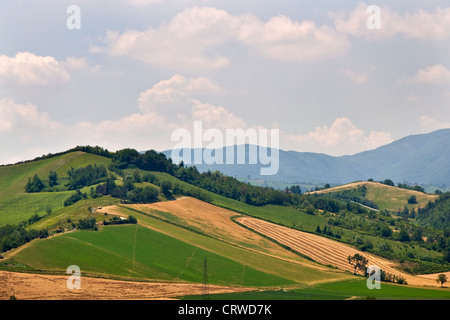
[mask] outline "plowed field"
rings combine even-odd
[[[358,253],[368,259],[369,265],[375,265],[388,273],[405,278],[408,284],[415,285],[422,285],[437,286],[435,280],[417,276],[413,276],[400,271],[396,270],[392,262],[365,252],[360,251],[340,242],[313,234],[307,233],[281,226],[265,221],[248,217],[242,217],[237,220],[250,228],[275,240],[282,244],[289,246],[292,249],[311,258],[320,263],[334,266],[340,269],[353,272],[353,267],[348,263],[347,256]]]

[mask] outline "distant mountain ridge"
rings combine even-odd
[[[239,149],[237,146],[221,148],[224,155],[233,148],[235,152],[235,164],[195,164],[199,171],[218,170],[225,174],[239,178],[254,178],[269,181],[296,183],[320,183],[342,184],[372,178],[376,180],[390,179],[395,182],[450,186],[450,129],[442,129],[426,134],[421,134],[408,136],[370,151],[365,151],[357,154],[337,157],[319,153],[301,152],[279,150],[279,169],[276,175],[260,175],[261,166],[268,167],[260,164],[254,165],[248,165],[249,144],[245,146],[245,164],[236,164],[237,154]],[[171,158],[172,149],[162,153]],[[192,152],[191,163],[193,163],[193,149]],[[258,152],[261,147],[257,147]]]

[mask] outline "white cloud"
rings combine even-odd
[[[207,103],[203,103],[199,101],[194,101],[194,104],[192,108],[192,121],[202,121],[204,128],[212,128],[222,130],[224,133],[226,129],[243,129],[245,130],[247,126],[243,119],[240,118],[231,113],[229,110],[221,106],[215,106]]]
[[[340,55],[348,49],[350,45],[345,36],[336,32],[335,30],[327,26],[317,27],[314,22],[310,21],[296,22],[285,16],[272,17],[266,24],[255,18],[241,26],[239,37],[246,44],[253,46],[261,51],[265,55],[281,60],[295,61],[316,60]]]
[[[419,119],[419,124],[421,128],[422,132],[426,133],[434,131],[441,129],[450,128],[450,122],[443,121],[424,115]]]
[[[13,99],[0,99],[0,134],[11,134],[19,138],[23,141],[30,140],[33,136],[35,131],[43,133],[44,136],[50,134],[52,131],[61,127],[57,122],[52,121],[47,113],[40,113],[35,105],[29,104],[17,104]]]
[[[192,7],[178,14],[170,22],[160,25],[157,29],[151,28],[144,31],[131,30],[121,33],[114,31],[108,31],[103,39],[105,46],[92,46],[91,52],[102,52],[116,57],[126,56],[146,63],[153,66],[180,70],[197,71],[202,70],[219,69],[228,66],[230,62],[226,51],[235,46],[243,46],[265,56],[280,60],[295,61],[316,60],[340,55],[350,47],[345,35],[337,33],[332,27],[326,26],[317,27],[312,21],[296,22],[284,16],[273,17],[265,23],[252,14],[238,15],[232,15],[224,10],[208,7]]]
[[[350,119],[344,117],[338,118],[329,126],[317,127],[315,130],[303,135],[282,134],[282,147],[300,151],[325,153],[336,156],[341,155],[352,154],[366,150],[375,148],[386,144],[392,142],[392,138],[390,134],[384,131],[380,132],[371,131],[368,135],[354,125]]]
[[[190,8],[176,15],[169,23],[160,25],[158,29],[150,28],[144,31],[131,30],[121,33],[109,30],[103,40],[107,46],[102,48],[97,46],[93,48],[94,52],[98,51],[105,52],[113,56],[128,56],[153,66],[181,70],[198,70],[219,69],[228,65],[230,60],[217,50],[229,36],[231,16],[223,10],[211,8]]]
[[[412,13],[407,12],[403,14],[399,14],[388,7],[380,7],[380,19],[381,29],[369,29],[367,26],[367,20],[373,13],[367,11],[369,5],[365,3],[359,3],[355,9],[349,12],[342,12],[329,14],[334,18],[336,29],[340,32],[370,39],[374,39],[391,38],[397,35],[401,35],[408,38],[421,39],[447,40],[450,36],[450,8],[436,8],[432,13],[424,10],[417,10]]]
[[[222,92],[221,88],[209,79],[205,77],[187,78],[179,74],[176,74],[169,79],[161,81],[156,84],[151,88],[141,93],[138,100],[139,108],[143,113],[153,112],[157,110],[161,111],[165,109],[174,109],[179,111],[183,109],[187,110],[192,106],[194,97],[199,94],[210,93],[216,94]]]
[[[100,65],[96,65],[94,66],[89,64],[86,58],[79,58],[69,57],[64,61],[63,60],[62,65],[66,67],[67,69],[71,69],[81,71],[86,71],[91,73],[95,73],[99,71],[101,67]]]
[[[450,84],[450,70],[443,65],[439,64],[433,66],[429,66],[424,69],[419,70],[415,76],[404,80],[407,82],[419,83],[424,84]]]
[[[0,55],[0,83],[12,83],[20,85],[43,86],[69,82],[70,76],[60,63],[53,57],[47,56],[37,56],[29,52],[19,52],[13,57],[9,57],[5,55]]]
[[[128,147],[140,150],[154,149],[159,150],[169,150],[175,146],[177,142],[171,141],[171,134],[178,129],[185,129],[193,135],[193,127],[194,121],[202,121],[203,130],[214,129],[219,130],[225,137],[227,129],[241,129],[245,131],[252,128],[247,125],[244,120],[232,113],[223,106],[216,106],[194,100],[190,112],[190,116],[182,118],[173,117],[168,119],[153,111],[149,111],[145,113],[135,113],[116,120],[106,120],[96,123],[86,122],[80,122],[73,125],[66,125],[54,121],[45,113],[40,112],[36,106],[29,104],[24,105],[18,104],[10,99],[1,99],[0,104],[0,149],[5,150],[0,159],[2,163],[24,160],[23,156],[35,157],[47,152],[56,152],[68,149],[77,145],[99,145],[110,150],[115,150]],[[377,132],[373,131],[367,134],[357,127],[348,118],[338,118],[329,126],[318,127],[313,131],[303,135],[286,134],[280,131],[280,146],[284,149],[313,152],[319,152],[335,155],[351,154],[380,146],[392,141],[391,134],[384,132]],[[436,122],[423,117],[422,126],[437,126]],[[36,145],[44,140],[49,149],[36,149]],[[21,139],[17,144],[17,137]],[[254,130],[262,127],[253,127]]]
[[[70,125],[65,124],[52,120],[47,113],[39,111],[35,105],[29,104],[19,104],[11,99],[0,99],[0,147],[3,151],[0,157],[0,163],[9,163],[36,157],[45,153],[62,151],[80,145],[99,145],[112,150],[128,147],[139,149],[162,149],[171,147],[170,135],[172,131],[179,127],[179,124],[174,124],[157,114],[152,112],[144,114],[137,113],[115,120],[106,120],[96,123],[86,121]],[[43,145],[41,141],[45,141],[46,149],[35,147]]]

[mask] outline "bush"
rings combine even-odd
[[[129,214],[128,219],[123,219],[117,216],[115,216],[109,220],[104,220],[103,223],[104,225],[108,225],[125,224],[137,224],[137,220],[134,216],[130,215]]]
[[[157,201],[158,199],[158,191],[155,187],[148,186],[141,188],[137,188],[127,193],[127,200],[131,203],[152,203]]]
[[[28,179],[28,182],[25,187],[25,191],[28,193],[34,193],[42,191],[45,187],[44,183],[42,181],[38,176],[36,173],[31,180],[31,178]]]
[[[83,199],[86,199],[87,197],[87,195],[82,193],[81,192],[80,190],[76,190],[76,192],[69,197],[69,198],[64,201],[64,206],[69,206]]]
[[[77,229],[82,230],[93,230],[97,231],[98,229],[97,227],[95,218],[91,217],[93,218],[87,218],[79,220],[79,223],[76,225]]]
[[[408,199],[408,204],[416,204],[418,203],[415,195],[411,195]]]

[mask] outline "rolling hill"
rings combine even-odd
[[[123,288],[123,296],[118,291],[110,297],[137,297],[131,288],[142,291],[142,297],[157,298],[178,296],[200,295],[206,267],[211,293],[265,292],[266,297],[277,297],[281,288],[292,298],[347,298],[354,296],[362,298],[371,294],[370,289],[357,287],[357,295],[343,289],[364,283],[362,276],[353,276],[345,262],[346,254],[360,252],[383,264],[390,272],[405,276],[413,284],[436,286],[435,279],[420,278],[412,273],[425,270],[429,273],[449,270],[444,260],[444,248],[414,240],[400,241],[396,231],[421,231],[428,236],[439,237],[444,231],[415,226],[414,221],[403,220],[386,213],[375,214],[346,202],[316,195],[288,195],[280,191],[248,186],[223,175],[203,175],[188,168],[175,165],[155,152],[140,154],[134,150],[99,155],[78,150],[14,165],[0,167],[0,248],[6,248],[5,243],[12,244],[13,248],[0,253],[0,278],[8,284],[0,292],[0,299],[7,299],[11,294],[19,298],[46,296],[46,290],[60,293],[60,297],[71,299],[77,296],[64,291],[65,281],[61,281],[69,265],[79,265],[86,283],[96,288],[91,297],[105,298],[101,285]],[[107,174],[101,181],[91,180],[80,189],[81,198],[73,203],[64,204],[65,200],[77,192],[68,188],[73,175],[89,173],[88,166],[106,166]],[[27,193],[24,188],[29,178],[37,174],[47,186],[50,171],[57,172],[59,185],[49,191]],[[418,291],[413,287],[394,297],[444,297],[449,289]],[[48,235],[28,238],[14,247],[16,239],[33,234],[33,229],[48,230]],[[23,282],[26,277],[37,286],[47,282],[48,288],[30,288],[14,283],[13,278]],[[326,253],[330,259],[323,260],[323,243],[328,243],[337,252]],[[148,288],[155,288],[155,282],[160,284],[160,296],[151,295]],[[120,222],[131,216],[138,220],[107,226],[108,221]],[[229,188],[230,197],[224,196],[219,188]],[[262,197],[261,205],[250,204],[257,197]],[[328,291],[322,287],[333,283],[339,284]],[[390,235],[378,233],[382,228],[391,230]],[[89,298],[88,293],[80,291],[79,298]],[[306,239],[308,246],[301,245],[301,239]],[[191,292],[184,284],[193,284]]]
[[[365,198],[370,201],[377,204],[378,209],[383,210],[385,209],[394,212],[404,209],[405,206],[410,209],[416,209],[420,207],[424,207],[430,201],[435,201],[438,197],[437,195],[429,194],[417,191],[399,188],[375,182],[363,181],[355,182],[317,191],[311,192],[309,194],[315,194],[339,193],[346,190],[352,190],[361,187],[365,187],[367,189]],[[417,204],[409,204],[408,199],[413,195],[417,198]]]

